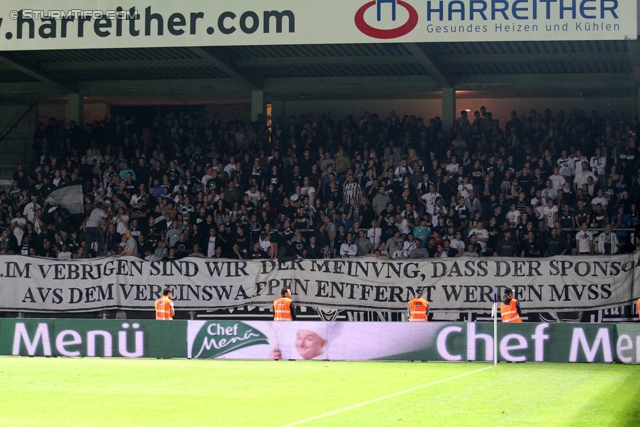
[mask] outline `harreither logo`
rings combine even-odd
[[[355,16],[355,25],[362,33],[370,37],[380,39],[394,39],[404,36],[409,33],[417,26],[419,18],[416,9],[412,6],[404,1],[400,0],[373,0],[362,6],[357,12]],[[404,8],[408,14],[408,18],[405,23],[397,27],[388,29],[378,28],[371,25],[365,20],[365,14],[372,7],[376,6],[376,15],[378,24],[382,19],[382,4],[389,3],[391,7],[391,20],[396,23],[397,11],[398,7]],[[385,12],[388,12],[388,7],[384,7]]]

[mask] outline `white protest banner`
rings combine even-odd
[[[632,255],[527,259],[505,258],[458,258],[421,261],[384,261],[368,258],[294,261],[290,262],[221,260],[188,257],[177,261],[151,263],[132,258],[107,258],[95,260],[62,261],[16,256],[0,256],[0,311],[77,312],[115,309],[150,310],[164,287],[171,288],[176,310],[202,310],[249,305],[270,306],[283,288],[291,288],[295,303],[326,309],[362,309],[404,311],[416,288],[421,287],[432,311],[490,311],[494,293],[501,294],[505,288],[511,288],[527,312],[591,310],[618,307],[640,298],[640,284],[636,277],[640,265],[639,252]]]
[[[48,312],[83,312],[114,308],[152,310],[154,301],[161,296],[163,288],[168,287],[172,290],[172,298],[179,303],[181,309],[198,309],[230,307],[248,304],[252,301],[255,290],[252,267],[247,261],[219,261],[190,258],[172,262],[147,262],[134,258],[108,258],[63,262],[56,260],[15,256],[0,257],[0,310]]]
[[[481,41],[625,40],[637,38],[637,2],[632,0],[337,0],[311,1],[287,0],[221,0],[217,1],[193,0],[136,4],[113,0],[62,0],[51,3],[37,1],[5,0],[0,5],[0,50],[86,49],[107,48],[207,46],[331,44],[397,42],[403,43]]]
[[[514,289],[514,295],[528,311],[567,311],[608,308],[626,304],[640,297],[640,285],[634,279],[639,266],[637,254],[612,257],[561,257],[536,259],[496,258],[453,258],[418,262],[408,261],[379,261],[368,258],[352,259],[315,260],[280,264],[263,262],[257,278],[258,293],[257,302],[265,301],[265,295],[272,299],[282,286],[291,287],[295,300],[302,304],[328,308],[362,308],[376,310],[403,310],[417,287],[423,288],[425,298],[431,301],[430,311],[490,311],[494,293],[501,295],[505,288]]]

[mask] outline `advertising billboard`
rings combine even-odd
[[[406,361],[411,360],[453,362],[494,361],[494,336],[492,323],[430,322],[281,322],[205,320],[183,321],[117,320],[0,319],[0,355],[19,356],[161,358],[258,360]],[[497,344],[498,360],[505,362],[614,363],[640,364],[640,324],[625,323],[604,325],[548,323],[522,323],[518,324],[498,324]]]
[[[139,47],[328,44],[397,42],[523,41],[591,40],[612,40],[635,39],[637,34],[637,5],[636,1],[604,0],[343,0],[307,1],[281,0],[229,0],[219,1],[189,0],[178,3],[158,2],[139,5],[111,0],[92,1],[62,0],[52,4],[34,1],[6,0],[0,6],[0,50],[125,48]]]

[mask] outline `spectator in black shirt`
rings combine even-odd
[[[306,254],[305,258],[310,259],[320,259],[321,257],[321,246],[317,243],[317,239],[315,235],[313,235],[309,237],[309,242],[306,248]]]
[[[264,251],[260,248],[260,241],[258,240],[254,242],[253,247],[249,255],[249,259],[255,260],[256,259],[269,259],[269,255]]]
[[[602,205],[598,203],[595,207],[591,215],[591,220],[590,227],[598,229],[604,229],[609,222],[607,212],[603,209]]]
[[[504,232],[504,240],[500,241],[497,245],[496,251],[494,252],[494,256],[507,257],[514,257],[516,254],[517,245],[512,239],[510,230],[506,229]]]
[[[544,255],[547,256],[552,256],[565,255],[568,248],[567,243],[564,238],[560,237],[557,228],[551,228],[551,234],[546,241]]]
[[[528,231],[527,235],[522,244],[522,251],[521,256],[523,257],[530,258],[539,257],[541,253],[540,247],[538,242],[535,236],[533,231]]]
[[[585,206],[584,200],[578,198],[577,204],[577,208],[574,212],[574,228],[580,228],[583,223],[589,224],[591,219],[590,212]]]

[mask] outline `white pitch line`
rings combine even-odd
[[[420,385],[388,395],[380,397],[343,408],[327,412],[316,416],[301,420],[282,426],[283,427],[293,427],[324,418],[355,409],[374,403],[402,395],[423,388],[436,385],[461,378],[472,374],[477,373],[494,368],[494,365],[488,367],[468,372],[451,377],[436,381]]]

